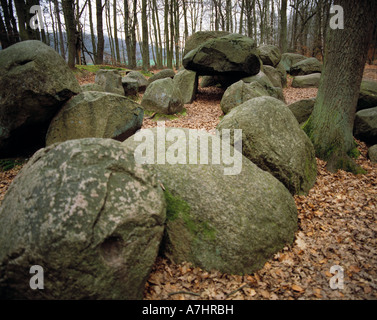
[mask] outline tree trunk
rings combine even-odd
[[[113,3],[113,16],[114,28],[114,39],[115,47],[116,59],[119,64],[121,60],[120,53],[119,42],[118,38],[117,21],[117,15],[116,4],[116,0],[114,0]]]
[[[90,29],[91,37],[92,47],[92,51],[95,58],[96,55],[96,47],[95,36],[94,32],[93,19],[92,8],[91,1],[88,1],[89,19]],[[92,62],[95,63],[95,61]]]
[[[59,5],[57,0],[55,0],[53,1],[54,5],[54,10],[57,23],[58,26],[59,38],[60,52],[64,60],[66,59],[64,43],[65,42],[64,39],[62,30],[61,26],[62,26],[61,22],[60,15]]]
[[[147,71],[150,67],[149,45],[148,23],[147,16],[147,0],[142,0],[142,49],[143,47],[142,54],[142,67],[144,71]]]
[[[333,171],[340,169],[356,173],[363,171],[356,164],[350,156],[355,154],[355,144],[353,136],[353,126],[359,92],[369,44],[377,12],[377,2],[365,0],[352,1],[346,0],[336,1],[344,8],[344,29],[329,29],[324,67],[317,97],[313,112],[307,123],[305,124],[304,129],[312,141],[316,151],[316,156],[326,161],[328,170]]]
[[[101,0],[96,0],[96,9],[97,29],[97,51],[95,57],[95,64],[103,64],[104,44],[103,23],[103,19],[102,15],[103,11],[102,2]]]
[[[281,5],[280,18],[281,16],[280,25],[280,48],[282,53],[286,53],[287,51],[287,0],[282,0]]]
[[[68,52],[68,65],[71,69],[75,67],[76,49],[76,34],[75,36],[76,31],[74,13],[74,0],[63,0],[62,3],[64,16],[66,27],[67,32]]]

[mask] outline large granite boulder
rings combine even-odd
[[[260,71],[257,75],[246,77],[241,79],[246,83],[251,83],[256,81],[260,84],[266,89],[269,94],[269,95],[282,101],[285,102],[285,98],[283,94],[283,91],[281,87],[275,87],[267,76],[264,72]]]
[[[155,261],[163,234],[166,210],[166,205],[160,185],[151,171],[135,163],[133,155],[125,151],[120,142],[108,139],[87,139],[73,140],[39,150],[28,162],[10,186],[0,209],[0,298],[7,299],[142,299],[145,283]],[[33,275],[29,272],[32,265],[42,266],[44,273],[44,290],[32,290],[29,284]]]
[[[263,67],[263,71],[264,73],[269,79],[274,87],[282,88],[283,86],[282,75],[278,70],[273,67],[268,65],[264,65]]]
[[[285,104],[275,98],[263,96],[252,99],[233,109],[222,119],[217,128],[218,130],[229,129],[242,129],[242,152],[247,158],[264,170],[268,171],[284,184],[292,194],[307,194],[314,184],[316,179],[317,169],[315,154],[313,145],[305,133],[300,127],[295,117]],[[237,140],[233,142],[237,145]]]
[[[127,73],[126,77],[129,78],[137,80],[138,84],[138,90],[142,92],[144,92],[145,91],[147,86],[148,86],[148,81],[145,76],[138,71],[129,71],[131,72]]]
[[[316,100],[316,98],[311,98],[313,99],[305,99],[297,101],[289,105],[288,106],[288,107],[294,115],[300,125],[304,124],[309,118],[313,111]]]
[[[377,163],[377,144],[376,144],[372,146],[368,149],[368,158],[369,158],[371,162]]]
[[[224,36],[231,34],[230,33],[226,31],[198,31],[193,34],[187,38],[183,55],[184,56],[189,52],[194,49],[196,48],[208,40]]]
[[[279,63],[281,59],[282,55],[280,50],[277,46],[271,45],[263,45],[259,47],[258,46],[257,52],[263,63],[263,65],[268,65],[274,67],[276,67]]]
[[[278,72],[281,78],[282,87],[286,87],[287,85],[287,72],[284,67],[281,61],[276,67],[276,69]]]
[[[286,188],[270,174],[260,169],[234,149],[226,142],[222,142],[214,135],[199,131],[179,128],[155,128],[140,131],[122,143],[129,154],[140,154],[147,150],[154,150],[154,158],[150,165],[156,170],[159,179],[164,187],[167,204],[167,218],[165,235],[161,248],[162,253],[175,262],[187,261],[206,270],[214,269],[233,274],[249,274],[261,268],[267,260],[287,244],[292,243],[297,225],[297,210],[292,197]],[[203,151],[204,155],[197,158],[193,152],[186,152],[196,145],[202,148],[203,142],[208,141],[208,149],[195,149],[197,157]],[[224,154],[232,156],[235,151],[233,164]],[[157,130],[166,130],[166,136],[162,137],[162,132]],[[166,163],[156,161],[166,157]],[[233,172],[227,173],[226,168]],[[220,161],[216,165],[216,159]]]
[[[189,104],[193,102],[196,96],[197,91],[198,87],[198,78],[197,73],[189,70],[181,69],[174,77],[174,82],[181,92],[184,104]]]
[[[359,139],[365,142],[373,144],[377,141],[377,107],[373,107],[375,108],[364,109],[357,112],[355,117],[354,128],[354,136]]]
[[[82,92],[92,91],[105,92],[104,88],[101,86],[95,83],[88,83],[80,86]]]
[[[122,84],[122,77],[118,70],[113,70],[101,69],[97,71],[95,79],[95,83],[102,87],[107,92],[122,95],[124,95],[124,90]]]
[[[217,75],[238,76],[239,78],[257,74],[260,70],[261,65],[258,57],[254,40],[248,37],[236,34],[232,34],[222,37],[211,39],[186,54],[183,59],[183,67],[188,70],[196,71],[198,75]]]
[[[61,142],[68,140],[93,137],[94,138],[110,138],[122,141],[136,132],[142,125],[144,111],[137,103],[123,96],[118,95],[105,92],[83,92],[69,100],[66,104],[54,118],[51,123],[46,136],[46,145],[50,145],[54,143]]]
[[[372,108],[377,106],[377,81],[363,80],[361,84],[358,102],[357,106],[357,110]]]
[[[124,76],[126,77],[122,77],[122,85],[124,90],[124,94],[129,97],[133,97],[137,96],[139,89],[139,84],[137,80],[130,77]]]
[[[0,153],[2,157],[18,155],[29,155],[44,146],[46,132],[50,122],[53,117],[67,100],[82,90],[73,73],[59,54],[52,48],[39,41],[23,41],[0,51]]]
[[[269,94],[265,88],[261,84],[256,81],[250,83],[246,83],[241,80],[228,87],[225,91],[220,103],[220,106],[224,114],[228,113],[234,108],[250,99],[257,97],[264,96],[269,96]]]
[[[174,70],[170,69],[164,69],[151,76],[148,80],[148,84],[149,84],[157,80],[162,79],[169,78],[173,79],[175,75],[175,74]]]
[[[290,74],[294,76],[309,75],[307,74],[317,73],[321,73],[322,71],[322,63],[317,59],[313,57],[312,58],[308,58],[304,60],[298,62],[292,65],[290,70]]]
[[[298,76],[294,77],[293,81],[292,82],[292,87],[297,88],[318,88],[319,86],[321,75],[321,73],[313,73],[308,75]]]
[[[155,112],[163,114],[172,114],[182,112],[184,104],[181,92],[175,84],[173,79],[169,78],[160,79],[153,82],[148,86],[144,94],[141,102],[141,106],[146,110]]]
[[[289,53],[285,53],[283,54],[282,55],[281,60],[280,62],[285,70],[285,71],[289,73],[292,66],[301,61],[307,59],[307,57],[299,54]]]

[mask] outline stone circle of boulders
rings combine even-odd
[[[105,91],[106,92],[113,93],[121,95],[124,95],[124,90],[122,84],[122,77],[119,72],[118,70],[113,70],[101,69],[97,71],[95,78],[95,83],[102,87]]]
[[[220,132],[223,129],[242,129],[242,152],[247,158],[264,170],[268,171],[284,184],[292,194],[307,194],[314,184],[316,179],[317,169],[315,154],[313,145],[305,133],[300,127],[296,119],[284,103],[274,98],[264,96],[249,100],[233,109],[222,119],[217,128]]]
[[[293,81],[292,82],[292,87],[297,88],[318,88],[319,86],[321,75],[321,73],[313,73],[308,75],[298,76],[294,77]]]
[[[377,140],[377,107],[373,107],[375,108],[364,109],[357,112],[355,117],[354,126],[354,136],[359,139],[365,142],[374,144]]]
[[[164,195],[154,173],[135,162],[133,154],[127,153],[121,143],[113,140],[89,138],[90,139],[71,140],[39,150],[24,167],[10,187],[0,208],[0,225],[5,227],[0,227],[0,297],[10,299],[142,299],[146,280],[155,261],[163,234],[166,211]],[[32,290],[29,284],[33,275],[29,271],[34,264],[44,269],[43,290]]]
[[[161,248],[162,253],[175,262],[187,261],[206,270],[216,269],[222,272],[241,274],[250,273],[260,268],[279,249],[292,242],[297,225],[297,210],[289,192],[280,182],[267,172],[263,171],[228,145],[230,154],[237,153],[236,155],[242,162],[241,172],[236,175],[224,175],[225,164],[221,160],[218,165],[211,161],[215,146],[221,143],[218,137],[204,132],[196,134],[201,138],[190,140],[190,129],[176,128],[166,128],[166,136],[178,134],[178,141],[168,140],[161,148],[157,147],[159,131],[164,128],[155,128],[148,130],[149,144],[145,143],[145,148],[155,150],[155,159],[169,154],[169,149],[186,150],[193,143],[201,144],[202,139],[208,139],[208,164],[201,164],[200,156],[195,164],[186,162],[171,165],[167,160],[165,164],[151,164],[163,186],[167,205],[167,215],[165,236]],[[142,135],[137,139],[131,137],[123,143],[128,153],[133,154],[141,147]]]
[[[181,112],[183,109],[184,104],[181,92],[175,84],[173,79],[169,78],[156,80],[149,84],[144,94],[141,102],[141,106],[146,110],[163,114],[173,114]]]
[[[0,156],[27,156],[44,146],[46,132],[52,118],[67,100],[81,91],[79,84],[74,75],[60,55],[52,48],[39,41],[32,40],[20,42],[0,51]]]
[[[69,100],[65,105],[53,119],[49,127],[46,137],[46,145],[69,140],[92,137],[99,138],[110,138],[122,141],[136,132],[142,125],[144,111],[137,103],[123,96],[105,92],[98,92],[91,91],[87,92],[83,92]]]

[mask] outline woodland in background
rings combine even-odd
[[[69,65],[93,63],[100,64],[127,65],[131,70],[141,65],[145,70],[153,65],[157,68],[168,67],[180,68],[186,39],[196,31],[213,30],[221,30],[243,34],[255,39],[257,45],[266,44],[278,45],[282,52],[296,52],[322,60],[324,55],[325,37],[329,25],[331,0],[158,0],[126,0],[122,1],[108,0],[0,0],[1,5],[0,16],[0,41],[3,49],[19,41],[34,39],[40,40],[53,47],[67,60]],[[29,9],[34,5],[40,5],[43,10],[44,29],[33,30],[28,23],[33,16]],[[372,43],[368,55],[368,63],[372,64],[376,54],[377,40],[377,27],[375,27]],[[108,47],[104,39],[108,37]]]

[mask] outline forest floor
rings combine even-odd
[[[226,274],[215,271],[205,271],[188,263],[175,264],[160,256],[156,261],[145,288],[144,300],[184,300],[188,299],[201,300],[283,300],[344,299],[349,300],[360,299],[377,300],[377,165],[370,162],[367,158],[367,146],[358,140],[361,155],[357,161],[368,173],[363,175],[354,175],[341,170],[334,174],[327,171],[325,162],[317,159],[318,173],[316,183],[307,196],[295,196],[298,213],[298,228],[293,245],[288,245],[269,260],[262,269],[252,274],[242,276]],[[214,130],[223,115],[219,105],[224,90],[216,88],[199,89],[196,101],[186,106],[186,113],[172,120],[166,120],[165,126],[183,127],[210,130]],[[283,92],[288,104],[301,99],[315,97],[318,89],[295,89],[290,86],[291,78]],[[0,205],[8,186],[22,167],[18,166],[13,169],[0,173]],[[330,281],[337,273],[330,268],[337,265],[344,271],[343,288],[331,289]],[[367,66],[363,78],[377,81],[377,66]],[[80,83],[94,82],[94,76],[90,74],[80,75]],[[144,128],[156,126],[157,122],[146,117],[143,123]]]

